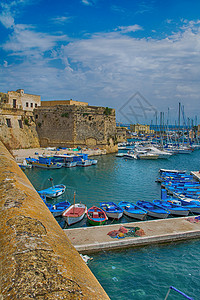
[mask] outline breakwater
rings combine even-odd
[[[47,208],[36,191],[23,172],[16,163],[14,159],[0,141],[0,234],[1,246],[0,250],[1,270],[0,299],[67,299],[110,299],[82,259]]]

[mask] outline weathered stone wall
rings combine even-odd
[[[0,109],[0,139],[9,149],[30,148],[36,148],[40,146],[35,124],[33,114],[32,112],[26,112],[20,109],[15,109],[9,108],[11,109]],[[9,124],[8,122],[9,119]]]
[[[15,163],[14,159],[0,141],[0,248],[0,259],[1,263],[0,278],[0,299],[24,299],[36,299],[40,300],[45,299],[57,300],[62,299],[92,299],[96,300],[109,298],[94,276],[70,242],[42,200],[21,169]]]
[[[91,148],[98,147],[103,149],[107,149],[108,152],[117,152],[116,135],[116,130],[115,109],[105,109],[104,107],[100,107],[69,105],[59,105],[51,107],[40,107],[34,111],[37,126],[37,130],[39,137],[41,146],[45,147],[48,146],[87,146]]]
[[[119,143],[128,141],[127,140],[127,128],[123,127],[116,127],[117,133],[117,142]]]
[[[52,107],[41,107],[35,110],[34,114],[36,122],[38,135],[39,137],[41,147],[54,146],[68,146],[73,145],[74,141],[74,112],[72,106],[65,106],[60,105]]]

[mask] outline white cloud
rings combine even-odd
[[[8,41],[3,45],[2,46],[4,50],[13,52],[14,55],[18,55],[22,56],[27,55],[31,55],[33,56],[35,52],[39,52],[37,51],[43,52],[47,51],[51,49],[60,41],[66,40],[67,38],[65,35],[61,36],[47,35],[49,34],[34,31],[32,27],[21,24],[20,24],[13,26],[13,32],[9,37]]]
[[[51,21],[57,24],[64,24],[70,22],[72,19],[72,17],[62,16],[58,16],[53,18],[52,17]]]
[[[81,1],[84,5],[88,5],[88,6],[92,5],[92,2],[91,2],[87,0],[81,0]]]
[[[5,90],[14,89],[20,87],[31,93],[41,94],[42,99],[49,99],[49,94],[51,99],[73,99],[86,101],[93,105],[111,106],[117,109],[134,94],[138,91],[160,111],[167,111],[168,106],[178,108],[177,103],[181,101],[186,106],[188,115],[195,114],[200,108],[199,94],[200,90],[198,78],[200,78],[200,63],[199,59],[200,45],[200,34],[199,25],[195,20],[195,25],[191,22],[185,22],[183,27],[167,38],[162,39],[144,38],[134,38],[125,34],[136,30],[140,30],[139,25],[123,26],[112,32],[106,33],[98,33],[86,39],[75,40],[66,45],[67,37],[63,36],[57,36],[36,32],[34,28],[23,25],[13,25],[13,32],[3,49],[20,56],[21,63],[10,64],[9,57],[3,59],[8,62],[8,67],[0,72],[3,79],[1,83]]]
[[[135,32],[141,30],[142,30],[144,29],[140,26],[136,24],[135,25],[125,26],[119,26],[114,30],[118,30],[122,32],[120,33],[124,33]]]

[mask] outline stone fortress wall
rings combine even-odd
[[[54,105],[45,106],[43,105],[34,110],[35,117],[39,139],[42,147],[53,146],[77,147],[76,146],[95,148],[106,149],[108,153],[117,151],[116,134],[116,129],[115,110],[108,108],[75,104],[67,104],[57,105],[56,100]]]
[[[117,136],[116,127],[115,110],[107,107],[88,106],[87,102],[76,101],[72,100],[41,101],[40,96],[28,94],[24,93],[23,88],[16,91],[9,91],[6,93],[0,93],[0,139],[9,149],[32,148],[54,146],[75,147],[79,146],[84,147],[106,149],[107,153],[117,152]]]

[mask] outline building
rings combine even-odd
[[[43,147],[53,146],[74,147],[79,146],[84,147],[105,149],[109,152],[117,152],[116,123],[115,110],[110,108],[91,106],[84,102],[83,103],[78,101],[67,100],[65,101],[44,101],[41,106],[35,109],[34,112],[40,144]]]
[[[127,142],[127,133],[128,129],[125,127],[121,127],[117,126],[116,129],[117,133],[116,131],[117,137],[117,142],[120,143]]]
[[[0,93],[0,140],[6,145],[8,149],[27,148],[32,148],[40,146],[33,114],[33,110],[39,106],[40,106],[41,102],[40,96],[28,94],[25,94],[23,89],[20,89],[16,91],[10,91],[6,93]]]
[[[28,111],[33,111],[35,107],[36,108],[41,105],[41,97],[37,95],[28,94],[24,93],[24,91],[23,89],[19,89],[15,91],[9,91],[6,93],[0,93],[0,105],[4,108],[23,109],[21,110]]]
[[[138,124],[131,124],[130,127],[130,131],[132,132],[136,132],[138,134],[154,134],[154,130],[152,130],[150,129],[150,125],[144,125],[140,124],[136,123]]]

